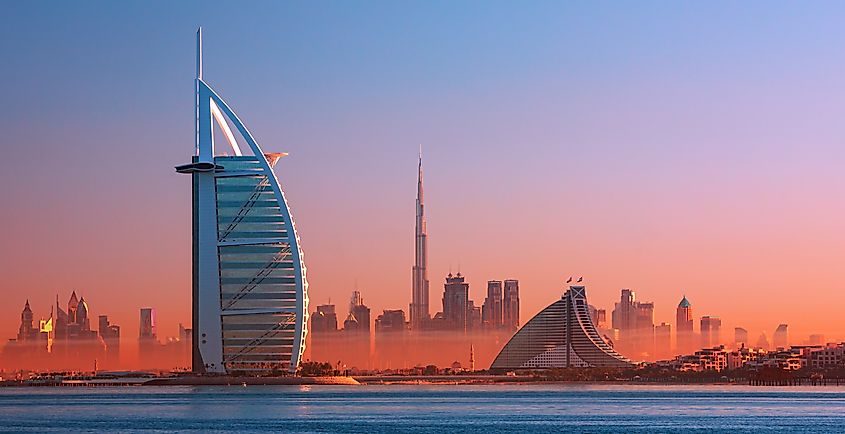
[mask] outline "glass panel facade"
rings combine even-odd
[[[223,358],[227,371],[284,371],[289,368],[295,336],[297,287],[296,286],[296,269],[286,226],[280,203],[258,159],[252,156],[234,157],[215,157],[215,163],[224,167],[223,175],[216,178],[217,215],[220,269],[220,296],[223,336]],[[234,173],[241,176],[227,176]]]

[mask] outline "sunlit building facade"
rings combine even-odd
[[[614,350],[599,333],[590,317],[584,286],[571,286],[559,300],[553,303],[532,318],[514,335],[497,356],[491,366],[491,370],[498,371],[571,367],[628,367],[633,366],[632,362]]]
[[[177,167],[177,171],[193,176],[193,371],[200,373],[259,373],[273,371],[296,371],[305,346],[308,301],[306,272],[292,216],[273,168],[283,154],[265,154],[242,122],[226,102],[202,80],[201,33],[198,33],[198,46],[196,90],[196,153],[190,164]],[[228,144],[220,149],[215,149],[214,130],[216,125]],[[247,149],[243,153],[233,131],[233,126]]]

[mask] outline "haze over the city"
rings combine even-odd
[[[517,4],[502,2],[327,5],[248,3],[235,8],[212,2],[159,5],[88,2],[8,5],[0,20],[0,92],[3,96],[0,227],[5,229],[0,257],[4,302],[0,309],[0,336],[14,337],[24,302],[29,299],[36,317],[48,317],[57,293],[64,304],[72,290],[85,297],[95,315],[105,314],[124,327],[123,340],[136,339],[139,307],[157,308],[159,336],[172,336],[191,316],[191,181],[173,171],[193,153],[194,30],[206,28],[204,65],[208,80],[246,120],[266,151],[291,153],[275,167],[297,223],[307,266],[311,307],[330,301],[342,306],[356,287],[373,310],[407,309],[411,294],[418,145],[423,146],[432,312],[439,310],[443,279],[450,271],[467,275],[472,299],[481,301],[489,279],[519,278],[523,320],[560,297],[567,277],[583,275],[591,303],[610,312],[621,288],[632,288],[642,300],[655,301],[655,320],[674,323],[676,304],[686,294],[698,315],[721,316],[726,341],[734,325],[770,335],[778,324],[787,322],[796,342],[815,332],[834,340],[845,338],[839,301],[845,282],[840,262],[845,252],[845,186],[842,117],[845,112],[845,63],[840,4],[826,4],[822,15],[810,4],[648,4],[622,9],[611,3]]]

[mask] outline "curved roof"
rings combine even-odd
[[[691,307],[691,303],[689,302],[685,296],[684,296],[680,302],[678,306],[680,308],[689,308]]]

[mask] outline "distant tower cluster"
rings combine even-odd
[[[311,360],[320,361],[329,361],[339,364],[341,360],[350,367],[364,368],[370,364],[371,314],[370,308],[364,304],[364,300],[360,291],[354,290],[349,299],[347,314],[339,313],[334,304],[319,305],[310,317],[309,323],[311,328],[309,348]],[[341,323],[340,318],[345,318]]]
[[[428,258],[427,251],[427,234],[425,214],[422,160],[420,152],[416,201],[415,242],[415,261],[412,270],[412,300],[409,307],[410,320],[409,327],[411,331],[456,331],[465,333],[474,330],[502,330],[516,331],[519,326],[519,284],[517,280],[489,280],[487,290],[487,296],[482,306],[476,306],[469,293],[469,284],[460,272],[454,275],[450,272],[446,278],[442,300],[443,310],[432,317],[429,305],[429,283],[427,271]]]
[[[30,367],[36,366],[40,363],[47,367],[90,367],[93,360],[98,359],[108,366],[114,367],[118,363],[120,327],[109,323],[107,315],[101,315],[98,322],[99,331],[91,329],[91,312],[88,304],[84,297],[78,298],[76,292],[73,291],[64,310],[60,304],[58,295],[48,318],[36,321],[31,305],[27,299],[21,314],[21,319],[16,339],[10,341],[4,349],[4,357],[13,362],[21,362]]]
[[[370,329],[370,308],[364,304],[364,300],[359,291],[355,290],[352,293],[348,307],[348,311],[342,324],[342,330],[347,333],[359,333],[369,335]],[[311,332],[316,334],[333,333],[340,331],[339,326],[341,324],[334,304],[317,305],[316,311],[310,317]]]
[[[627,351],[646,357],[653,355],[654,351],[654,304],[650,302],[643,302],[637,301],[635,291],[628,289],[621,289],[620,302],[616,303],[612,315],[612,327],[619,331],[619,345]]]

